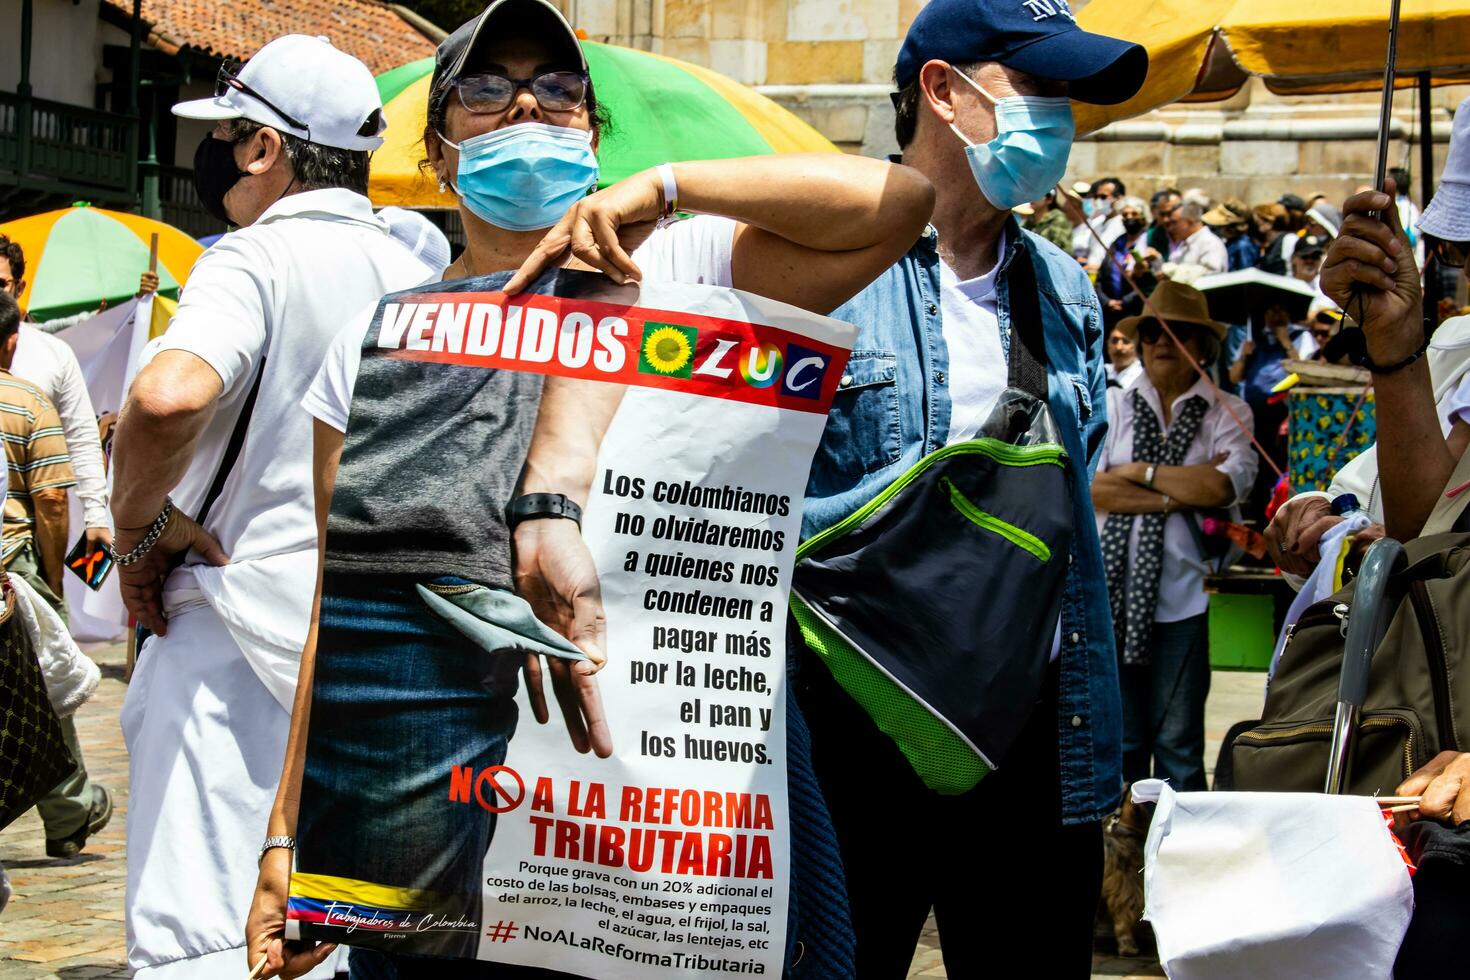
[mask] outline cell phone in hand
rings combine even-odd
[[[93,591],[98,590],[105,581],[112,569],[114,563],[106,548],[98,548],[88,552],[85,533],[65,557],[65,567],[76,575]]]

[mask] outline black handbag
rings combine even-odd
[[[894,741],[929,789],[950,795],[966,792],[1002,763],[1041,694],[1059,614],[1073,531],[1067,456],[1048,407],[1044,341],[1032,256],[1023,244],[1009,274],[1012,303],[1009,385],[978,437],[931,452],[855,512],[801,544],[794,573],[790,610],[803,640],[843,688]]]
[[[4,619],[0,623],[0,830],[31,808],[75,768],[76,763],[65,743],[61,723],[52,706],[37,656],[27,639],[14,606],[16,600],[7,587],[7,605]]]

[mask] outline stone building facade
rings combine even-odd
[[[878,156],[892,152],[891,71],[900,42],[924,0],[558,0],[573,23],[594,39],[638,47],[707,66],[750,85],[794,111],[845,150]],[[1144,194],[1161,186],[1202,186],[1215,197],[1237,196],[1251,203],[1274,199],[1286,191],[1342,197],[1371,179],[1378,108],[1376,94],[1308,98],[1273,96],[1257,79],[1227,102],[1170,106],[1081,138],[1074,148],[1068,179],[1116,175]],[[1418,111],[1413,91],[1397,96],[1392,161],[1410,167],[1418,196]],[[1470,93],[1470,85],[1435,89],[1432,98],[1436,169],[1442,164],[1453,108]]]

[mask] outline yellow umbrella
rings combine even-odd
[[[1146,46],[1150,57],[1148,78],[1136,97],[1116,106],[1074,105],[1078,131],[1086,133],[1177,101],[1214,101],[1232,96],[1255,74],[1276,94],[1304,95],[1381,89],[1387,43],[1389,0],[1093,0],[1076,15],[1083,29],[1122,36]],[[1470,81],[1470,0],[1403,0],[1398,47],[1398,87],[1411,87],[1425,74],[1433,85]]]

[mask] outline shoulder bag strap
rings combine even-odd
[[[1442,493],[1420,533],[1420,537],[1452,531],[1457,520],[1470,503],[1470,487],[1450,497]],[[1445,492],[1461,486],[1470,480],[1470,449],[1466,449],[1445,487]]]
[[[1045,404],[1048,398],[1045,345],[1035,267],[1029,243],[1023,238],[1013,259],[1008,278],[1010,325],[1010,340],[1008,382],[1011,387],[1029,393]]]
[[[225,484],[237,461],[245,440],[264,373],[266,358],[263,353],[254,378],[241,408],[218,468],[195,519],[200,525],[204,525],[212,507],[222,492]]]

